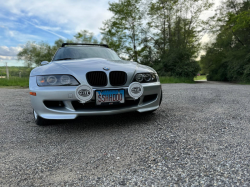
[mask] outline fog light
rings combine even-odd
[[[142,95],[144,90],[142,85],[141,84],[137,82],[132,82],[134,83],[131,83],[128,89],[128,92],[131,97],[135,99],[137,99]]]
[[[92,87],[91,87],[87,85],[81,85],[79,86],[78,86],[75,92],[76,97],[79,101],[80,103],[84,103],[90,100],[91,100],[91,99],[93,96],[93,91]]]

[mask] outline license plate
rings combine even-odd
[[[113,105],[123,103],[125,102],[125,94],[124,90],[99,90],[101,91],[96,91],[96,105]]]

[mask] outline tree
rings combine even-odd
[[[157,0],[149,4],[149,9],[148,13],[149,17],[148,26],[150,29],[152,34],[149,34],[147,42],[147,46],[154,47],[156,51],[154,54],[155,59],[153,63],[155,67],[161,75],[176,76],[194,76],[198,73],[199,69],[199,65],[194,59],[197,55],[200,49],[200,34],[202,31],[202,22],[200,19],[200,14],[204,11],[209,9],[212,5],[208,0]],[[182,71],[185,72],[188,69],[193,73],[181,73]],[[192,68],[187,68],[188,62],[189,64]],[[183,66],[183,70],[179,69]],[[150,53],[153,54],[151,49]]]
[[[112,26],[113,22],[111,20],[107,20],[102,24],[104,24],[102,28],[101,29],[101,33],[103,37],[102,38],[101,43],[106,43],[112,49],[117,52],[120,57],[123,57],[124,50],[126,42],[126,34],[122,29],[118,27],[114,27]]]
[[[25,45],[23,49],[18,53],[18,60],[24,60],[28,67],[30,67],[33,65],[40,66],[41,62],[44,61],[51,61],[58,48],[60,48],[62,44],[66,42],[69,43],[76,43],[74,42],[83,43],[99,43],[97,39],[94,36],[94,34],[86,30],[84,30],[79,32],[75,35],[73,39],[69,39],[65,41],[66,40],[60,39],[56,40],[52,46],[47,43],[43,42],[35,43],[37,42],[32,42],[28,41]]]
[[[249,16],[250,2],[248,1],[240,1],[242,0],[232,1],[230,0],[224,4],[217,10],[217,14],[213,17],[211,19],[215,20],[213,24],[215,24],[210,26],[212,32],[217,34],[216,40],[208,46],[206,48],[206,54],[201,58],[201,62],[202,68],[209,73],[209,80],[240,81],[250,81],[250,36],[250,20]]]
[[[114,46],[118,53],[123,54],[128,58],[126,59],[132,60],[138,62],[138,58],[140,55],[140,31],[142,24],[142,13],[140,7],[141,0],[120,0],[119,2],[115,2],[109,3],[109,10],[115,15],[111,19],[104,21],[104,27],[101,29],[104,36],[104,42],[105,40],[109,46]]]
[[[18,60],[24,60],[28,67],[30,67],[34,64],[38,66],[39,66],[42,61],[51,61],[52,58],[57,49],[57,48],[51,46],[43,42],[38,43],[38,44],[34,42],[27,42],[22,50],[22,51],[19,52],[17,56],[18,56]]]
[[[91,44],[95,44],[99,43],[97,39],[94,37],[94,33],[90,32],[86,30],[83,30],[79,32],[75,35],[74,36],[76,40],[76,42],[85,43]]]

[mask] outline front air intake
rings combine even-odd
[[[105,72],[99,71],[95,71],[91,72],[88,72],[86,75],[87,80],[90,85],[93,86],[106,86],[108,81],[107,80],[107,76]]]
[[[121,86],[125,84],[126,84],[127,80],[127,74],[125,72],[121,71],[112,71],[111,73],[110,71],[109,78],[110,84],[113,86]]]

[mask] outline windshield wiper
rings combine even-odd
[[[57,59],[54,61],[65,60],[76,59],[74,58],[63,58],[61,59]]]

